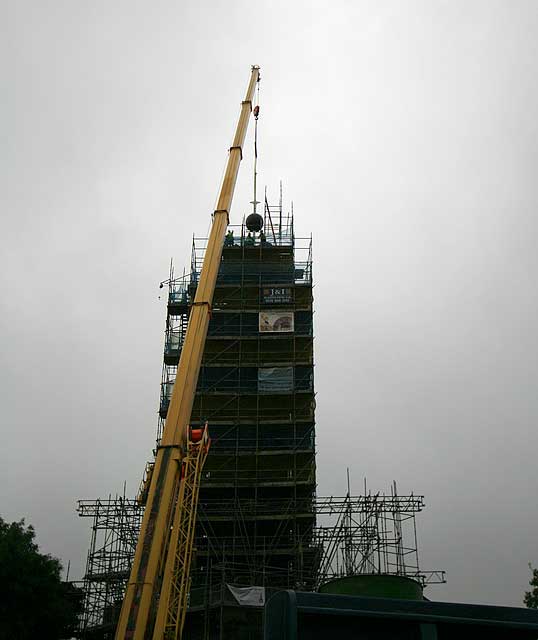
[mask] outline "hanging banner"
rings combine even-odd
[[[239,605],[262,607],[265,605],[265,588],[256,586],[248,587],[237,587],[227,584],[227,586]]]
[[[258,368],[258,391],[263,392],[285,392],[293,390],[293,367],[276,367],[272,368]]]
[[[293,311],[261,311],[259,314],[259,329],[260,333],[277,332],[294,332],[294,315]]]

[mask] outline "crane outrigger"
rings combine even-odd
[[[187,329],[162,437],[156,452],[155,463],[148,489],[146,506],[134,559],[115,635],[116,640],[175,640],[181,637],[186,612],[197,503],[201,472],[210,444],[207,425],[200,429],[191,429],[189,424],[211,312],[211,308],[233,196],[256,85],[260,78],[259,66],[253,66],[245,98],[242,102],[240,115],[217,202],[196,294],[190,312]]]

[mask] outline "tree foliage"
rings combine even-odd
[[[524,602],[527,608],[538,608],[538,569],[534,568],[529,564],[530,569],[532,574],[532,577],[529,583],[531,590],[526,592],[525,591]]]
[[[40,553],[35,540],[35,533],[32,526],[25,526],[24,520],[8,524],[0,517],[0,640],[23,640],[38,638],[42,640],[60,640],[72,637],[76,626],[76,621],[82,602],[80,591],[74,585],[61,581],[62,566],[59,559]]]

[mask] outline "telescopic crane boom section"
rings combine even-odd
[[[197,498],[201,471],[209,443],[206,427],[200,445],[193,446],[193,440],[189,435],[189,423],[210,316],[212,303],[229,215],[256,85],[259,80],[259,66],[253,66],[245,98],[242,103],[240,115],[217,202],[195,299],[193,303],[160,446],[158,447],[139,538],[115,636],[116,640],[161,640],[180,637],[185,615]],[[186,482],[188,472],[190,485]]]

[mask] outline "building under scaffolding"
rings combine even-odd
[[[354,573],[393,573],[427,579],[419,570],[415,534],[409,544],[403,542],[403,531],[423,505],[421,496],[375,495],[316,499],[312,267],[311,239],[295,238],[293,216],[282,213],[282,205],[272,208],[265,202],[264,234],[250,234],[244,226],[230,227],[224,245],[190,425],[209,424],[212,446],[204,468],[200,492],[191,588],[184,636],[194,639],[261,638],[262,608],[267,594],[280,589],[314,590],[331,578]],[[82,636],[109,638],[128,575],[152,468],[149,463],[138,501],[120,499],[79,503],[80,515],[94,518],[92,542],[85,579],[86,603]],[[161,436],[180,357],[190,310],[197,289],[207,239],[194,237],[190,272],[177,278],[172,271],[168,280],[168,302],[157,443]]]
[[[192,426],[208,422],[213,445],[205,465],[200,491],[190,606],[184,633],[191,638],[241,636],[261,625],[261,617],[255,612],[239,616],[235,609],[232,614],[222,600],[216,604],[209,596],[215,583],[243,588],[312,588],[319,561],[319,550],[313,543],[315,516],[313,500],[316,483],[315,470],[311,239],[295,238],[292,215],[285,215],[280,206],[273,209],[265,204],[265,235],[249,233],[244,226],[229,227],[213,300],[212,311],[191,419]],[[190,274],[170,280],[160,416],[165,419],[191,304],[194,299],[206,247],[206,239],[194,238]]]

